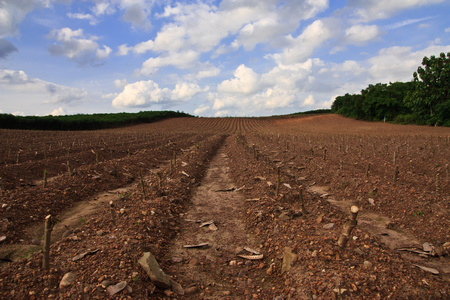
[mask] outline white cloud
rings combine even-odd
[[[186,29],[185,27],[173,24],[168,24],[158,33],[154,41],[150,40],[146,42],[141,43],[137,45],[134,50],[135,53],[143,53],[150,50],[161,53],[166,51],[171,52],[175,52],[190,45],[186,45]]]
[[[128,47],[127,44],[123,44],[119,46],[116,55],[121,56],[129,55],[128,54],[131,49],[132,51],[132,47]]]
[[[115,10],[114,6],[110,3],[106,1],[107,2],[99,2],[90,10],[97,16],[114,14]]]
[[[70,18],[74,19],[85,20],[89,21],[90,25],[95,25],[99,22],[98,21],[95,17],[90,14],[74,13],[69,13],[66,15]]]
[[[277,109],[292,108],[313,105],[311,97],[307,97],[311,94],[305,94],[309,83],[312,77],[310,76],[314,66],[320,66],[324,63],[317,59],[308,59],[306,62],[289,65],[280,65],[275,67],[266,73],[259,74],[244,65],[239,66],[234,73],[234,78],[222,81],[217,87],[216,93],[211,93],[209,97],[212,103],[212,110],[220,114],[224,111],[237,115],[265,115],[269,114]],[[305,97],[308,101],[305,104]]]
[[[154,1],[148,0],[104,0],[102,1],[96,1],[95,5],[91,9],[92,13],[96,16],[110,15],[114,14],[118,10],[123,12],[122,19],[126,22],[131,23],[133,26],[145,29],[149,29],[151,26],[150,16],[149,18]]]
[[[2,71],[0,68],[0,84],[2,84],[6,86],[14,86],[23,84],[34,83],[34,80],[30,80],[27,75],[24,71],[16,71],[3,69]]]
[[[176,101],[185,101],[190,99],[196,94],[202,91],[202,90],[197,84],[191,83],[180,83],[176,84],[175,89],[171,91],[171,100]]]
[[[198,60],[199,54],[198,52],[191,50],[186,50],[188,51],[171,53],[147,59],[142,65],[140,73],[144,75],[150,75],[156,72],[159,68],[167,66],[174,66],[180,69],[186,69],[192,67],[197,60]]]
[[[385,27],[388,29],[395,29],[414,24],[425,21],[430,19],[435,18],[434,16],[432,17],[427,17],[415,19],[409,19],[394,23]],[[424,26],[428,26],[425,24],[420,24],[419,26],[423,27]]]
[[[64,86],[34,78],[29,78],[27,74],[23,71],[17,71],[4,69],[0,69],[0,89],[7,94],[14,95],[15,92],[19,95],[33,98],[40,99],[41,103],[73,103],[81,101],[88,95],[86,90]]]
[[[238,94],[243,94],[248,95],[260,91],[261,87],[260,76],[254,72],[251,68],[249,68],[244,65],[240,65],[235,71],[234,74],[235,78],[228,80],[224,81],[218,85],[217,90],[219,93]]]
[[[142,67],[141,74],[149,74],[164,66],[173,66],[181,68],[192,63],[191,59],[198,59],[201,53],[209,52],[214,50],[213,58],[230,51],[236,51],[242,45],[246,50],[250,50],[260,43],[270,43],[274,45],[285,43],[284,35],[297,28],[300,20],[311,17],[328,7],[328,0],[312,1],[287,0],[282,3],[273,0],[267,1],[230,1],[226,0],[221,2],[219,7],[205,3],[184,4],[178,3],[173,6],[166,6],[163,13],[158,17],[169,19],[171,23],[166,23],[158,33],[155,39],[142,42],[130,47],[123,45],[119,47],[119,55],[127,55],[131,49],[135,54],[141,54],[151,51],[160,55],[149,58]],[[223,39],[233,35],[238,36],[229,46],[222,44]],[[182,64],[177,58],[187,53],[191,54],[186,64]]]
[[[199,80],[205,78],[218,76],[220,73],[220,69],[216,67],[212,66],[209,66],[211,67],[199,71],[195,76],[195,78]]]
[[[298,37],[294,38],[290,35],[288,38],[290,45],[284,49],[282,53],[274,54],[272,56],[278,64],[282,64],[286,65],[290,64],[303,62],[307,60],[314,52],[314,50],[320,46],[327,40],[332,36],[332,24],[329,23],[323,20],[316,20],[303,31]]]
[[[446,0],[394,0],[396,1],[388,0],[351,0],[348,5],[356,7],[355,11],[355,15],[362,21],[367,22],[374,20],[381,19],[385,19],[394,15],[404,10],[429,5],[440,3]]]
[[[335,73],[344,72],[358,76],[365,72],[365,70],[358,62],[351,60],[347,60],[340,64],[339,67],[334,69]]]
[[[270,18],[265,18],[249,24],[245,25],[240,31],[239,35],[237,39],[238,43],[243,46],[245,50],[249,51],[254,49],[257,44],[266,42],[271,37],[277,39],[287,32],[278,27],[279,24],[276,19]]]
[[[61,107],[60,107],[56,109],[51,112],[50,115],[54,116],[67,115],[67,113],[65,109]]]
[[[125,10],[123,16],[123,20],[132,24],[137,27],[148,29],[152,25],[148,17],[151,11],[149,6],[148,6],[143,3],[134,3],[130,4],[125,2],[130,2],[128,1],[122,1],[122,5]]]
[[[412,75],[421,63],[424,56],[438,55],[442,52],[446,52],[450,51],[450,45],[442,46],[433,45],[418,51],[412,51],[412,47],[398,47],[398,46],[382,49],[378,53],[378,55],[369,59],[368,61],[371,65],[369,71],[373,81],[374,82],[404,81],[408,81],[412,80]]]
[[[234,34],[240,29],[242,25],[257,18],[264,0],[252,7],[247,6],[220,8],[203,3],[189,4],[178,4],[174,7],[166,7],[163,17],[174,18],[174,24],[163,29],[162,35],[169,35],[164,32],[174,30],[173,25],[177,29],[182,31],[175,34],[170,34],[176,39],[171,42],[167,43],[171,51],[173,41],[177,45],[184,40],[184,44],[188,47],[201,52],[206,52],[211,50],[218,45],[221,40],[230,34]],[[180,42],[180,35],[183,37]],[[221,5],[225,4],[222,1]]]
[[[448,29],[447,27],[444,31],[447,33],[449,33],[450,31],[450,26]]]
[[[248,23],[241,29],[237,38],[237,42],[247,50],[252,50],[258,43],[269,43],[273,46],[278,46],[284,43],[284,36],[296,30],[301,20],[308,19],[314,16],[318,13],[328,8],[328,0],[314,1],[306,1],[290,0],[281,4],[277,1],[273,1],[270,8],[269,4],[257,20]]]
[[[210,109],[209,105],[201,104],[198,108],[194,110],[194,114],[199,115],[200,115],[209,110]]]
[[[229,111],[225,110],[221,110],[217,112],[214,115],[214,117],[225,117],[230,116],[230,115]]]
[[[302,105],[303,106],[313,106],[315,104],[315,100],[313,95],[308,95],[308,96],[304,101]]]
[[[149,107],[153,104],[170,105],[177,102],[184,102],[189,100],[196,94],[202,91],[200,87],[196,84],[181,83],[177,84],[173,90],[166,88],[160,88],[158,84],[151,80],[146,81],[140,81],[128,84],[124,87],[123,91],[114,98],[112,102],[113,107],[119,108],[132,107]]]
[[[381,32],[376,25],[356,25],[347,29],[345,34],[346,36],[346,41],[351,44],[360,45],[366,44],[368,42],[380,36]]]
[[[0,37],[13,36],[17,34],[19,30],[19,26],[22,21],[28,13],[35,9],[37,6],[41,6],[40,1],[28,0],[11,0],[7,1],[0,1]]]
[[[114,80],[114,86],[119,89],[121,89],[125,87],[128,83],[126,79],[118,79]]]
[[[83,29],[73,30],[68,27],[57,30],[52,30],[48,36],[48,38],[56,40],[57,42],[49,47],[49,50],[52,55],[59,56],[64,56],[71,60],[76,61],[79,65],[96,64],[109,57],[112,49],[105,45],[100,48],[99,44],[95,41],[99,38],[95,36],[86,37],[83,33]]]
[[[120,93],[109,93],[105,94],[102,94],[101,97],[103,99],[112,99],[116,98],[119,94]]]

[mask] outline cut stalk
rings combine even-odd
[[[350,237],[352,231],[357,224],[357,217],[359,210],[360,209],[356,206],[352,206],[351,209],[351,214],[349,215],[347,223],[344,225],[343,230],[339,238],[337,243],[339,247],[343,249],[346,245]]]
[[[46,169],[44,172],[43,183],[43,187],[46,188],[47,182],[47,178],[48,172]]]
[[[142,173],[140,170],[139,174],[140,180],[142,191],[144,198],[145,201],[146,199],[146,194],[144,182],[142,175]]]
[[[51,215],[49,215],[45,218],[44,237],[43,252],[42,269],[47,270],[49,269],[50,247],[51,241],[51,233],[55,224],[54,220],[53,220]]]
[[[308,213],[304,205],[303,188],[301,185],[299,188],[300,207],[300,209],[303,215],[309,214]]]

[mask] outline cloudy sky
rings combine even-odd
[[[291,113],[329,107],[336,96],[358,92],[369,84],[412,80],[412,74],[421,63],[423,57],[450,51],[450,1],[440,0],[220,0],[177,1],[157,0],[0,0],[0,113],[10,113],[18,115],[49,115],[154,110],[178,110],[201,116],[260,116]]]

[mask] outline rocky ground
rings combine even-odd
[[[358,122],[335,116],[281,120],[263,119],[178,119],[105,132],[102,148],[87,147],[89,136],[76,152],[74,140],[80,145],[80,136],[66,142],[73,147],[72,154],[66,152],[37,159],[24,149],[18,164],[12,154],[1,171],[6,186],[2,188],[1,244],[0,295],[2,299],[294,299],[443,299],[449,298],[449,258],[445,242],[449,241],[448,205],[449,185],[445,167],[448,163],[449,129]],[[42,232],[44,216],[53,214],[59,220],[53,231],[49,270],[42,270]],[[338,247],[337,241],[347,220],[351,204],[359,207],[359,224],[352,232],[346,247]],[[32,165],[50,168],[59,176],[50,176],[46,188],[41,184],[42,173],[19,171]],[[58,166],[69,157],[76,170],[69,175]],[[150,264],[150,273],[142,266],[145,252],[156,260]],[[391,174],[399,164],[399,178],[393,182]],[[103,148],[103,156],[98,163],[93,154]],[[370,161],[373,165],[368,177],[366,166]],[[11,132],[2,131],[3,137],[12,138]],[[392,164],[392,154],[396,151],[397,161]]]

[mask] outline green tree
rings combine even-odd
[[[450,117],[449,91],[450,87],[450,51],[448,54],[440,53],[439,57],[432,56],[429,58],[425,56],[422,62],[423,67],[419,66],[417,70],[413,75],[415,86],[414,91],[410,92],[405,99],[405,105],[411,108],[420,120],[428,124],[435,124],[448,125]]]
[[[403,100],[407,93],[413,89],[413,83],[409,82],[405,83],[401,82],[397,82],[391,83],[387,84],[378,83],[375,85],[370,84],[367,89],[360,91],[363,97],[362,110],[364,114],[363,118],[367,120],[374,121],[386,120],[391,121],[400,114],[406,114],[410,112],[408,108],[405,107]]]
[[[356,94],[351,95],[347,93],[343,96],[337,96],[331,107],[331,112],[334,113],[340,114],[347,117],[356,118],[362,118],[362,113],[361,109],[362,103],[362,99],[363,99],[361,95],[354,95]]]

